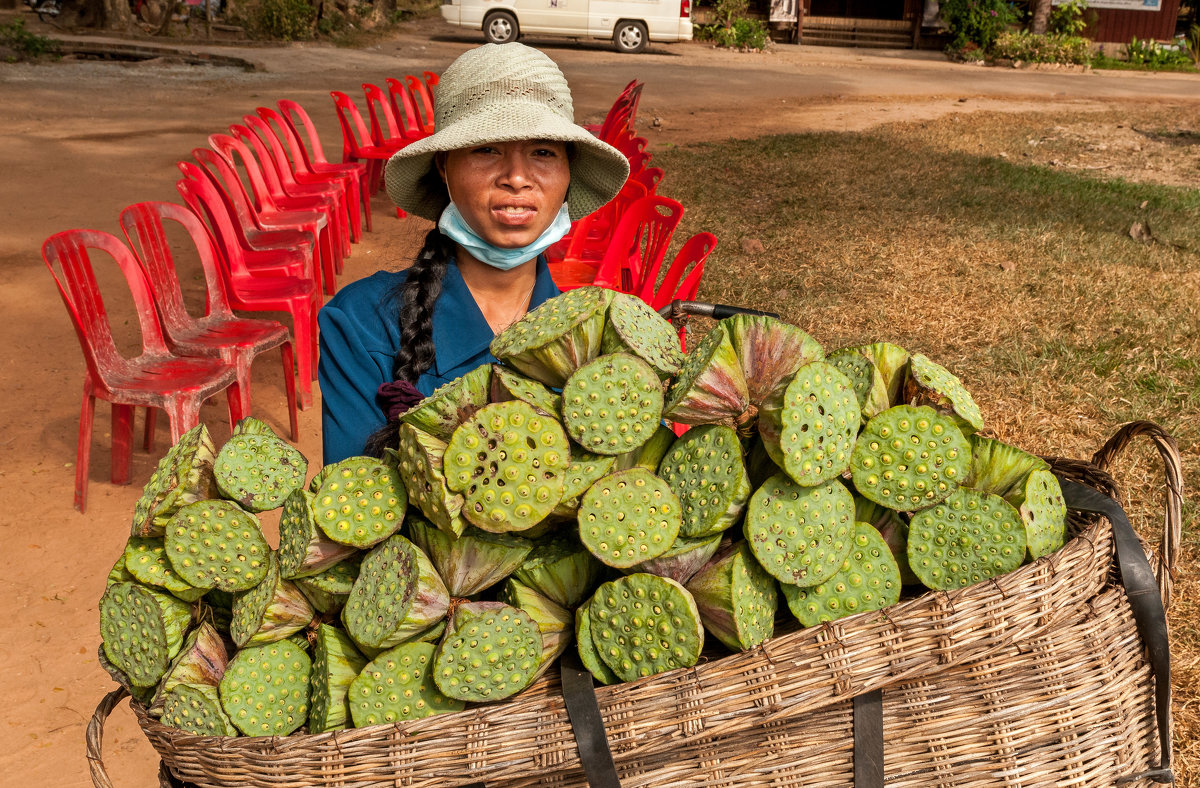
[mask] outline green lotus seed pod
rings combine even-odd
[[[695,602],[683,586],[666,578],[645,574],[634,574],[605,583],[598,588],[589,605],[591,639],[600,658],[621,680],[630,681],[678,668],[695,666],[703,647],[704,631]]]
[[[775,461],[798,483],[805,486],[812,486],[838,477],[848,468],[860,424],[860,412],[851,381],[832,365],[822,361],[810,363],[800,368],[787,386],[783,396],[760,410],[758,426],[765,447]]]
[[[1019,512],[1001,497],[960,488],[945,500],[913,515],[909,528],[908,561],[913,571],[926,587],[942,590],[966,587],[982,580],[1010,572],[1019,567],[1025,557],[1027,544],[1025,527]]]
[[[435,647],[428,643],[406,643],[386,651],[373,659],[352,682],[349,689],[348,700],[353,723],[357,727],[419,719],[441,713],[460,711],[465,707],[465,703],[447,697],[440,692],[432,680],[431,672]]]
[[[303,487],[307,470],[307,461],[301,453],[274,434],[268,425],[254,418],[246,418],[239,422],[232,435],[217,455],[213,467],[215,483],[223,496],[237,502],[245,509],[252,512],[260,512],[278,508],[293,491]]]
[[[837,571],[850,548],[854,527],[854,503],[851,494],[839,481],[830,481],[814,487],[802,487],[784,474],[779,474],[767,481],[751,498],[744,528],[746,538],[754,555],[769,574],[781,582],[803,586],[815,585],[826,580]]]
[[[178,510],[189,503],[211,497],[216,493],[213,475],[214,446],[206,427],[201,423],[184,434],[159,462],[136,505],[130,535],[137,537],[162,536],[167,525]]]
[[[691,424],[723,424],[737,428],[750,428],[757,415],[757,408],[750,402],[748,386],[738,358],[725,327],[719,323],[686,355],[685,360],[668,393],[664,408],[665,417],[673,421]]]
[[[183,507],[178,511],[168,527],[164,543],[167,556],[175,570],[187,583],[198,588],[214,588],[224,591],[240,591],[254,587],[265,577],[270,549],[257,518],[230,501],[202,500]]]
[[[136,578],[128,570],[126,566],[126,557],[124,551],[114,564],[106,579],[106,587],[116,582],[123,582],[136,581]]]
[[[560,388],[574,371],[599,355],[607,310],[613,296],[612,291],[598,287],[583,287],[572,290],[544,302],[498,334],[490,345],[491,354],[506,365],[533,379],[553,388]]]
[[[685,585],[699,570],[709,562],[722,546],[723,532],[711,536],[698,538],[678,537],[669,549],[658,557],[634,566],[624,571],[628,573],[645,573],[663,576]]]
[[[447,447],[444,459],[447,486],[464,495],[463,516],[478,528],[494,533],[526,531],[544,519],[561,500],[564,476],[570,463],[570,451],[565,433],[553,417],[540,413],[523,401],[487,405],[457,429]]]
[[[366,553],[359,552],[328,569],[316,575],[294,579],[295,583],[317,611],[326,614],[335,614],[340,612],[359,574],[362,558]]]
[[[493,602],[472,602],[461,604],[454,610],[442,640],[435,651],[432,674],[434,682],[444,695],[460,701],[486,702],[502,700],[526,688],[534,679],[540,667],[543,644],[537,626],[526,613],[503,603]]]
[[[858,522],[856,526],[851,551],[837,572],[829,579],[812,587],[782,586],[787,605],[802,626],[809,627],[824,621],[832,621],[858,613],[880,609],[899,601],[901,590],[899,567],[891,551],[878,531],[868,523]]]
[[[590,599],[575,610],[575,639],[581,663],[591,673],[595,680],[605,685],[615,684],[622,680],[604,662],[600,657],[591,636]]]
[[[151,714],[161,714],[166,696],[175,687],[183,684],[199,686],[204,685],[212,687],[214,692],[226,668],[228,657],[224,643],[218,631],[211,623],[201,622],[186,638],[182,647],[166,670],[148,709]]]
[[[1017,507],[1026,528],[1028,552],[1031,558],[1036,559],[1057,551],[1066,543],[1066,507],[1059,481],[1049,470],[1034,470],[1028,476],[1021,495],[1014,494],[1006,500]]]
[[[886,393],[882,400],[877,400],[877,395],[873,393],[872,400],[880,405],[877,412],[899,404],[904,404],[903,395],[904,382],[908,371],[910,355],[905,349],[887,342],[872,343],[845,349],[858,353],[866,358],[873,364],[881,379]]]
[[[1022,491],[1029,474],[1035,470],[1048,470],[1050,466],[1046,461],[1034,455],[995,439],[975,435],[970,437],[972,460],[969,473],[962,485],[981,492],[991,493],[1006,498],[1015,493],[1023,497]]]
[[[829,355],[826,360],[841,372],[851,381],[859,406],[862,418],[867,419],[892,406],[884,377],[869,359],[857,350],[843,349]]]
[[[491,366],[483,365],[437,388],[427,397],[402,415],[400,420],[444,442],[448,441],[454,430],[480,408],[488,404],[491,381]]]
[[[644,469],[637,468],[605,476],[590,488],[582,497],[578,517],[580,541],[602,563],[617,568],[626,568],[656,557],[665,552],[677,538],[682,522],[682,508],[678,499],[665,482]]]
[[[897,564],[902,585],[916,585],[921,583],[909,566],[907,559],[908,523],[898,512],[880,505],[861,496],[855,495],[855,522],[866,522],[875,528],[888,546]]]
[[[601,356],[578,369],[564,384],[562,398],[562,419],[568,435],[584,449],[597,454],[618,455],[632,451],[647,442],[657,431],[661,419],[663,398],[661,385],[655,372],[649,365],[634,356],[626,354],[610,354]]]
[[[365,457],[352,457],[335,464],[334,468],[323,471],[323,481],[315,493],[313,509],[318,525],[331,540],[364,550],[386,539],[401,526],[408,501],[404,484],[394,463]]]
[[[682,524],[680,533],[686,537],[697,538],[719,534],[740,520],[752,491],[744,465],[740,443],[734,429],[719,425],[702,425],[690,429],[675,441],[660,464],[658,474],[678,498],[682,507]]]
[[[273,552],[269,557],[267,575],[256,587],[236,595],[233,603],[230,633],[234,643],[240,647],[263,644],[281,640],[307,627],[314,618],[314,609],[294,582],[280,578],[277,560]]]
[[[297,489],[285,500],[279,522],[280,546],[277,555],[281,578],[290,579],[318,574],[357,552],[357,548],[335,542],[327,537],[317,524],[314,508],[315,494],[307,490]]]
[[[139,687],[152,687],[157,684],[182,646],[185,632],[192,618],[189,604],[169,594],[161,593],[136,583],[120,582],[109,585],[100,601],[100,627],[105,654],[110,663],[126,675],[132,684]]]
[[[163,538],[154,537],[131,537],[128,541],[123,555],[125,569],[135,580],[145,585],[160,588],[187,602],[194,602],[205,594],[206,589],[192,586],[174,570],[166,555]]]
[[[97,651],[97,662],[107,674],[130,694],[132,698],[146,708],[151,704],[155,691],[155,686],[143,687],[135,686],[124,672],[119,669],[108,660],[105,653],[105,647],[102,642]]]
[[[917,407],[902,405],[888,409],[869,420],[861,432],[851,457],[851,471],[855,487],[861,495],[886,507],[900,511],[910,511],[930,506],[948,497],[968,475],[971,463],[970,443],[951,419],[926,406]]]
[[[217,686],[204,684],[200,685],[178,684],[164,695],[163,704],[162,723],[198,736],[238,736],[238,730],[221,706]]]
[[[496,363],[492,368],[491,402],[497,403],[518,400],[524,401],[538,410],[558,418],[561,413],[561,397],[544,385]]]
[[[977,405],[958,377],[925,356],[918,353],[911,356],[904,388],[906,402],[917,405],[930,405],[936,410],[951,417],[965,434],[969,435],[984,428],[984,421]]]
[[[455,538],[439,530],[420,518],[410,517],[408,528],[412,542],[429,557],[452,597],[461,598],[473,596],[508,577],[525,559],[534,546],[530,540],[508,534],[493,534],[474,528],[468,528],[461,537]]]
[[[415,597],[421,579],[416,547],[403,536],[394,535],[371,550],[363,560],[360,569],[341,614],[342,621],[348,634],[361,646],[372,648],[388,648],[401,642],[406,638],[392,639],[402,626]]]
[[[513,578],[508,578],[498,596],[499,601],[521,610],[529,616],[537,627],[542,639],[543,648],[540,660],[540,666],[535,677],[541,675],[565,650],[571,644],[574,632],[574,616],[572,612],[531,588]]]
[[[309,733],[319,733],[346,728],[350,720],[350,705],[348,695],[352,683],[367,664],[368,660],[361,654],[347,635],[335,627],[327,624],[322,624],[316,630],[313,648],[313,667],[311,681],[308,726]]]
[[[285,640],[241,649],[230,661],[219,685],[219,696],[224,710],[238,730],[249,736],[287,736],[304,724],[308,715],[308,703],[312,666],[311,659],[301,648]]]
[[[538,542],[522,563],[513,573],[513,578],[562,607],[573,609],[593,591],[605,569],[580,542],[575,535],[564,533],[551,536]]]
[[[721,321],[720,325],[726,330],[747,384],[750,403],[760,407],[787,386],[788,382],[800,367],[811,362],[823,360],[825,356],[822,346],[804,331],[777,318],[755,315],[735,315]]]
[[[675,328],[640,298],[618,292],[613,297],[608,313],[608,323],[603,334],[601,352],[605,354],[622,353],[633,355],[645,362],[655,371],[658,377],[665,380],[678,372],[683,358]]]
[[[693,597],[706,632],[713,635],[732,651],[744,651],[759,646],[773,635],[778,596],[775,580],[764,571],[752,554],[745,541],[726,546],[684,586]]]
[[[552,513],[557,516],[574,519],[577,513],[581,496],[594,483],[615,469],[618,457],[598,455],[580,449],[572,452],[572,460],[563,479],[564,483],[562,498]]]
[[[407,424],[401,424],[399,434],[399,449],[393,457],[403,478],[410,501],[433,523],[440,529],[453,536],[461,535],[467,525],[461,514],[464,503],[464,496],[449,490],[444,470],[444,456],[447,447],[445,443]]]

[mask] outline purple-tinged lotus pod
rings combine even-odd
[[[515,579],[563,607],[573,609],[594,590],[605,570],[603,565],[582,545],[577,537],[570,533],[561,533],[539,541],[521,564],[512,574]]]
[[[401,527],[408,502],[408,495],[393,456],[388,456],[381,460],[368,457],[351,457],[323,470],[321,484],[314,490],[313,511],[318,525],[331,540],[365,550],[382,541]]]
[[[565,383],[562,390],[562,423],[571,439],[586,450],[603,455],[621,455],[635,450],[649,440],[660,426],[663,404],[662,384],[654,370],[638,357],[624,353],[613,353],[600,356],[579,368]]]
[[[904,383],[908,370],[910,355],[907,350],[889,342],[877,342],[871,344],[856,346],[846,349],[859,353],[872,362],[881,377],[886,393],[886,401],[892,406],[903,403]],[[876,402],[877,395],[872,393],[872,403]]]
[[[520,400],[529,404],[536,409],[557,417],[561,415],[561,396],[541,383],[526,377],[517,372],[496,363],[492,368],[491,402],[497,403]]]
[[[530,685],[540,669],[543,650],[542,639],[537,626],[529,615],[523,611],[500,602],[463,602],[452,611],[446,631],[434,655],[432,677],[439,690],[449,698],[470,702],[491,702],[510,697]]]
[[[748,387],[749,401],[760,408],[777,390],[781,390],[800,367],[810,362],[824,360],[825,352],[821,345],[800,328],[773,317],[753,315],[735,315],[721,321],[739,361]]]
[[[187,636],[181,649],[167,669],[148,710],[153,714],[161,713],[166,694],[179,684],[218,686],[229,659],[223,640],[214,626],[207,622],[202,622]]]
[[[575,610],[575,640],[581,662],[597,681],[605,685],[617,684],[621,680],[607,665],[600,657],[591,636],[590,598]]]
[[[871,360],[857,350],[846,348],[830,354],[826,360],[844,374],[851,382],[855,392],[863,418],[867,419],[892,406],[889,396],[887,382]]]
[[[238,736],[239,732],[220,704],[218,686],[203,684],[178,684],[163,697],[161,723],[198,736]]]
[[[627,453],[617,456],[612,471],[627,470],[637,467],[641,467],[652,472],[656,472],[664,457],[676,440],[676,435],[672,429],[664,425],[660,424],[650,439],[639,448]]]
[[[418,593],[418,587],[424,580],[425,568],[419,562],[419,549],[403,536],[393,535],[367,553],[341,613],[341,618],[346,631],[360,647],[381,649],[403,642],[404,638],[394,638],[395,632],[406,624],[409,609]]]
[[[256,587],[237,595],[234,600],[230,633],[235,644],[241,647],[278,641],[304,629],[313,621],[315,610],[294,582],[280,578],[277,559],[272,552],[266,578]]]
[[[907,551],[909,565],[923,584],[932,589],[945,590],[964,588],[975,583],[1013,571],[1023,563],[1027,549],[1026,528],[1019,512],[1001,497],[960,487],[946,499],[914,514],[910,523]]]
[[[360,551],[319,574],[295,579],[295,583],[317,611],[323,614],[336,614],[341,610],[358,576],[362,559],[365,553]]]
[[[696,664],[703,648],[704,630],[694,599],[683,586],[667,578],[646,574],[634,574],[601,584],[589,605],[591,639],[599,656],[618,677],[626,682],[682,667],[690,667]]]
[[[355,547],[334,542],[318,527],[313,509],[314,493],[303,489],[296,489],[284,503],[279,522],[280,545],[277,555],[281,578],[292,579],[318,574],[359,551]]]
[[[634,355],[647,363],[657,374],[660,379],[665,380],[678,372],[683,358],[676,329],[639,297],[618,292],[613,297],[608,313],[608,322],[603,335],[601,352],[605,354],[624,353]]]
[[[125,562],[125,569],[135,580],[145,585],[162,589],[187,602],[194,602],[205,594],[207,589],[195,587],[176,571],[167,557],[163,537],[131,537],[128,541],[123,555]]]
[[[911,357],[904,385],[904,401],[913,405],[928,405],[954,419],[962,431],[968,436],[982,429],[984,425],[983,417],[977,405],[958,377],[945,368],[921,354],[915,352]]]
[[[693,576],[685,586],[694,599],[706,632],[713,634],[732,651],[743,651],[759,646],[773,635],[778,599],[776,582],[757,562],[745,541],[727,546]]]
[[[575,616],[570,609],[565,608],[531,588],[513,578],[508,578],[498,596],[499,600],[527,613],[536,625],[541,636],[543,645],[541,664],[537,672],[539,676],[562,654],[571,643],[574,635]]]
[[[618,457],[599,455],[579,449],[572,451],[571,462],[564,477],[562,499],[552,512],[554,516],[572,519],[576,517],[581,496],[592,484],[615,469]]]
[[[500,362],[552,388],[560,388],[575,370],[600,355],[607,310],[614,292],[601,287],[581,287],[548,300],[502,331],[490,344],[491,352]]]
[[[413,517],[409,524],[409,534],[414,544],[428,556],[452,597],[461,598],[473,596],[508,577],[526,558],[534,546],[531,540],[509,534],[492,534],[470,526],[458,539],[441,531],[419,517]]]
[[[199,424],[181,436],[158,464],[135,506],[131,535],[137,537],[161,536],[176,512],[187,504],[216,496],[216,489],[213,477],[214,445],[205,425]]]
[[[347,696],[352,682],[356,679],[368,662],[345,633],[333,625],[323,624],[316,629],[313,647],[313,665],[308,722],[308,733],[319,733],[346,728],[350,722],[350,708]]]
[[[637,565],[625,571],[629,573],[648,573],[668,578],[685,585],[718,552],[723,540],[727,543],[731,541],[720,532],[711,536],[696,538],[678,537],[668,551],[656,558]]]
[[[744,465],[742,450],[737,434],[732,428],[722,425],[700,425],[690,429],[675,441],[657,469],[657,474],[677,496],[683,509],[680,535],[693,538],[716,535],[737,523],[741,518],[753,490]]]
[[[127,676],[130,682],[136,687],[152,687],[158,683],[183,644],[186,631],[191,622],[191,608],[189,604],[169,594],[132,582],[120,582],[109,585],[100,601],[100,619],[102,640],[106,656],[110,663]]]
[[[448,698],[439,691],[433,681],[431,673],[435,648],[431,643],[404,643],[374,657],[350,684],[348,698],[351,718],[355,727],[360,727],[418,719],[441,713],[461,711],[466,703]]]
[[[748,385],[727,331],[722,324],[717,324],[688,354],[668,393],[664,409],[664,417],[670,420],[690,424],[723,424],[747,431],[752,428],[757,416],[757,407],[750,402]]]
[[[871,418],[862,429],[851,457],[851,472],[855,489],[870,500],[898,511],[913,511],[931,506],[947,498],[968,477],[971,465],[971,445],[953,419],[926,406],[898,405]]]
[[[787,604],[791,612],[804,627],[810,627],[826,621],[832,621],[858,613],[881,609],[897,602],[901,593],[899,564],[878,531],[866,522],[858,522],[851,550],[838,572],[825,582],[808,588],[786,585],[781,586]]]
[[[222,496],[237,502],[249,512],[262,512],[280,507],[293,490],[303,488],[308,466],[306,458],[296,449],[278,437],[266,423],[248,416],[239,421],[230,438],[216,455],[213,467],[215,483]]]
[[[427,397],[400,416],[401,422],[411,425],[445,442],[460,424],[489,402],[491,379],[491,365],[483,365],[437,388]]]
[[[774,461],[798,483],[805,486],[811,486],[836,478],[848,469],[860,425],[860,409],[851,381],[834,366],[824,361],[815,361],[800,367],[786,386],[782,396],[774,398],[760,409],[758,425],[763,444]]]
[[[908,566],[907,556],[908,522],[899,512],[885,507],[859,495],[854,495],[856,522],[864,522],[873,526],[884,540],[896,561],[899,569],[901,582],[905,585],[915,585],[921,583]]]
[[[387,450],[399,469],[408,493],[409,499],[425,516],[440,529],[453,536],[459,536],[468,525],[461,515],[464,499],[463,495],[449,490],[444,472],[444,458],[446,443],[410,425],[402,424],[399,431],[399,450],[393,453]]]

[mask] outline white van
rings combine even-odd
[[[486,39],[494,44],[516,41],[521,34],[546,34],[579,37],[610,38],[619,51],[635,53],[643,50],[649,41],[669,42],[691,40],[690,0],[443,0],[441,11],[443,18],[452,25],[482,30]]]

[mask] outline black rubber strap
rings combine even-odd
[[[620,788],[620,782],[609,746],[606,732],[596,697],[592,674],[581,665],[576,655],[569,650],[560,659],[560,672],[564,700],[575,737],[581,762],[590,788]]]
[[[1148,651],[1151,668],[1155,677],[1156,714],[1160,741],[1160,763],[1158,767],[1139,774],[1117,778],[1117,785],[1147,780],[1158,783],[1175,783],[1171,766],[1170,707],[1171,702],[1169,644],[1165,613],[1155,577],[1140,543],[1122,507],[1112,498],[1078,482],[1059,478],[1066,503],[1069,509],[1102,514],[1111,522],[1119,569],[1139,634]]]
[[[876,690],[853,697],[853,743],[854,788],[882,788],[884,784],[884,741],[882,703],[882,690]]]

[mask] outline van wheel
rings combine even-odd
[[[630,53],[637,53],[642,51],[646,48],[648,41],[648,33],[645,24],[639,21],[622,20],[615,27],[613,37],[614,44],[618,51]]]
[[[483,31],[487,41],[496,44],[502,44],[516,41],[519,34],[517,19],[510,13],[506,11],[496,11],[488,16],[484,22]]]

